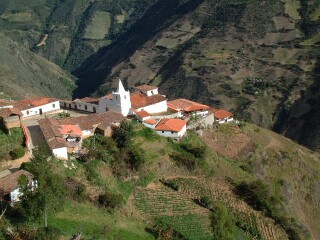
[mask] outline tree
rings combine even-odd
[[[122,121],[119,127],[114,127],[113,130],[112,137],[116,142],[118,147],[121,148],[126,148],[130,145],[133,134],[133,129],[130,123],[126,121]]]
[[[20,204],[26,215],[30,220],[34,220],[39,219],[42,215],[44,218],[44,225],[47,229],[48,225],[48,215],[56,212],[62,209],[66,195],[65,188],[66,190],[65,183],[61,177],[57,175],[52,172],[52,162],[48,160],[48,156],[44,152],[40,151],[34,151],[34,157],[32,158],[30,163],[24,167],[33,174],[38,183],[38,187],[33,191],[24,191]]]
[[[232,240],[236,239],[236,229],[233,216],[224,204],[220,202],[216,202],[213,204],[212,211],[211,220],[213,231],[213,235],[215,240],[222,240],[220,239],[227,240]]]

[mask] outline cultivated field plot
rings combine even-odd
[[[86,31],[84,37],[85,39],[89,39],[96,40],[104,39],[109,30],[111,23],[111,14],[108,12],[96,12],[91,22],[86,29]]]
[[[273,220],[264,216],[259,212],[254,210],[248,205],[243,201],[237,198],[232,191],[232,187],[223,182],[204,182],[203,180],[195,179],[176,178],[169,180],[176,182],[179,187],[179,191],[187,195],[191,199],[199,199],[204,196],[209,196],[215,201],[219,201],[224,202],[227,206],[231,208],[235,216],[242,222],[248,224],[250,229],[257,227],[262,236],[266,240],[283,240],[288,239],[286,234],[280,227],[275,224]],[[260,239],[255,236],[251,236],[255,239]]]
[[[209,215],[210,217],[210,211],[196,204],[190,199],[182,193],[173,190],[158,183],[155,188],[150,188],[140,189],[135,195],[135,203],[138,208],[145,217],[160,220],[160,221],[169,225],[178,232],[189,239],[200,240],[212,239]]]

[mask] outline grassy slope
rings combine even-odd
[[[45,95],[60,98],[70,98],[75,85],[75,79],[68,73],[63,70],[58,66],[30,51],[22,47],[21,47],[6,36],[4,34],[0,33],[0,87],[1,91],[15,98],[18,98],[35,95]]]
[[[86,198],[82,200],[78,198],[68,200],[63,211],[49,218],[49,225],[59,228],[63,235],[63,239],[69,239],[70,235],[80,232],[84,238],[105,239],[154,239],[153,234],[145,229],[150,228],[154,219],[160,220],[189,239],[210,239],[211,231],[209,216],[210,212],[193,201],[205,195],[210,196],[212,200],[222,201],[234,214],[238,222],[257,230],[267,240],[282,240],[287,238],[284,230],[271,219],[254,210],[234,194],[233,187],[230,183],[243,181],[250,182],[260,178],[268,186],[270,193],[280,200],[287,216],[293,217],[311,232],[313,239],[318,239],[319,211],[317,207],[320,197],[318,190],[320,171],[320,158],[318,154],[296,144],[290,140],[269,131],[250,124],[242,125],[240,129],[233,126],[221,125],[209,130],[203,130],[208,134],[212,134],[226,147],[237,148],[239,144],[229,140],[242,133],[256,143],[245,151],[240,151],[233,159],[217,154],[214,150],[208,149],[202,162],[193,170],[189,170],[175,162],[169,155],[179,150],[176,143],[156,135],[139,123],[133,122],[135,132],[133,142],[144,150],[146,161],[142,168],[137,171],[131,171],[120,163],[110,164],[110,157],[105,158],[104,161],[94,160],[88,163],[72,160],[66,162],[58,160],[52,170],[58,173],[63,177],[70,177],[86,186]],[[126,202],[124,206],[114,211],[107,211],[97,205],[97,197],[107,189],[112,192],[122,194]],[[174,181],[179,185],[179,191],[175,191],[159,182],[159,178],[168,179]],[[237,235],[243,239],[251,239],[253,235],[238,227]],[[192,141],[199,141],[198,137],[190,135]]]
[[[319,208],[317,207],[320,197],[318,190],[320,171],[320,156],[319,154],[297,144],[291,140],[265,129],[263,129],[251,124],[246,124],[240,131],[224,126],[217,129],[210,133],[213,139],[215,135],[218,142],[221,141],[221,145],[228,149],[238,148],[239,146],[236,142],[232,142],[231,138],[236,138],[240,134],[245,134],[251,139],[250,148],[234,157],[235,161],[241,164],[241,168],[249,172],[259,179],[268,184],[273,195],[278,199],[282,201],[282,206],[289,216],[296,218],[310,231],[313,239],[319,239],[318,225],[320,221],[319,216]],[[228,134],[228,138],[222,138],[221,135]],[[251,146],[252,142],[255,146]]]

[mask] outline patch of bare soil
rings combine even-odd
[[[241,131],[239,127],[229,127],[228,132],[223,132],[219,130],[205,130],[202,136],[203,140],[207,143],[207,145],[219,154],[226,157],[232,158],[236,158],[244,156],[254,149],[254,145],[252,139],[247,135]]]

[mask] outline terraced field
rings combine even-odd
[[[145,188],[138,191],[135,196],[135,203],[137,207],[145,217],[158,220],[169,225],[174,229],[189,239],[202,239],[200,240],[212,239],[212,236],[209,217],[211,212],[208,209],[201,207],[193,202],[193,201],[183,194],[166,187],[160,183],[154,188]]]
[[[235,216],[238,218],[239,222],[245,222],[250,225],[250,228],[254,228],[257,227],[263,238],[256,238],[254,239],[277,240],[284,240],[288,238],[284,230],[277,225],[275,223],[273,220],[264,216],[259,212],[254,210],[247,204],[243,201],[239,199],[233,194],[231,186],[223,182],[206,182],[199,180],[195,178],[194,179],[176,178],[177,179],[170,179],[175,182],[179,185],[179,190],[189,198],[192,199],[199,199],[204,196],[209,196],[215,201],[221,201],[231,208]]]

